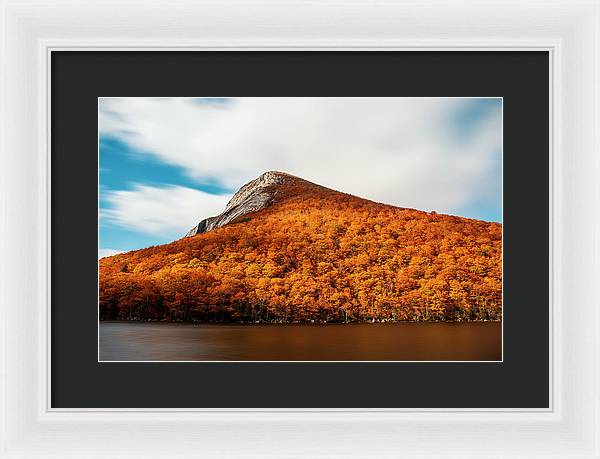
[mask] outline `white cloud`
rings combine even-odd
[[[317,98],[243,98],[228,104],[200,104],[188,99],[110,98],[101,100],[100,134],[115,136],[139,150],[153,155],[167,163],[183,167],[190,177],[200,180],[217,179],[226,186],[235,189],[267,170],[282,170],[332,188],[378,201],[408,207],[458,214],[465,206],[490,196],[498,189],[500,177],[498,156],[501,143],[501,120],[498,112],[482,120],[472,134],[458,138],[449,126],[454,122],[452,116],[464,101],[460,99],[438,99],[367,98],[363,99]],[[222,208],[212,210],[219,197],[193,196],[187,191],[187,200],[204,203],[203,207],[179,205],[176,197],[158,193],[144,205],[127,211],[135,211],[137,215],[126,220],[144,220],[145,228],[186,228],[201,218],[221,212]],[[133,195],[121,194],[120,206],[125,209]],[[142,216],[142,206],[147,211],[151,204],[154,211],[152,217]],[[139,189],[136,198],[149,194],[149,189]],[[159,214],[164,210],[168,219]]]
[[[98,258],[100,259],[106,257],[112,256],[121,253],[123,253],[123,251],[109,248],[99,248],[98,253]]]
[[[101,217],[120,226],[143,233],[178,238],[194,226],[203,218],[221,213],[231,196],[215,195],[193,189],[180,186],[152,187],[152,186],[137,185],[131,190],[106,191],[106,201],[110,204],[110,208],[101,209]]]

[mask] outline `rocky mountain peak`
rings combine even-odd
[[[289,184],[300,179],[284,172],[273,171],[269,171],[264,173],[257,178],[242,186],[234,195],[228,203],[223,213],[217,216],[208,218],[203,220],[196,226],[186,233],[185,237],[189,237],[219,228],[231,222],[240,216],[266,208],[274,202],[278,187],[285,184]]]
[[[289,180],[293,177],[288,174],[275,171],[269,171],[264,173],[259,177],[244,185],[237,191],[228,203],[226,207],[225,212],[241,204],[257,193],[264,194],[264,188],[285,183],[286,180]]]

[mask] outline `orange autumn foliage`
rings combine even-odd
[[[167,244],[100,259],[100,319],[285,322],[413,321],[436,320],[458,321],[477,320],[500,320],[502,315],[502,225],[498,224],[380,204],[299,180],[277,192],[277,202],[265,209],[244,216],[224,227]]]

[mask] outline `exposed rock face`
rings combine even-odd
[[[269,171],[252,181],[241,187],[228,203],[224,212],[217,216],[208,218],[203,220],[196,226],[186,233],[185,237],[189,237],[219,228],[231,222],[240,216],[266,208],[273,203],[277,192],[277,186],[293,181],[296,177],[281,172]]]

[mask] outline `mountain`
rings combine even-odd
[[[502,224],[385,205],[336,191],[282,172],[267,172],[244,186],[235,194],[222,214],[203,220],[181,239],[170,243],[100,259],[100,318],[130,320],[173,320],[259,322],[347,322],[351,321],[500,320],[502,315]]]
[[[185,237],[189,237],[219,228],[246,214],[258,211],[267,207],[275,203],[278,197],[281,200],[284,190],[288,190],[291,186],[302,184],[305,188],[303,192],[316,185],[286,173],[273,171],[269,171],[252,181],[241,187],[239,191],[234,195],[227,205],[225,211],[219,215],[202,220],[199,224],[186,233]]]

